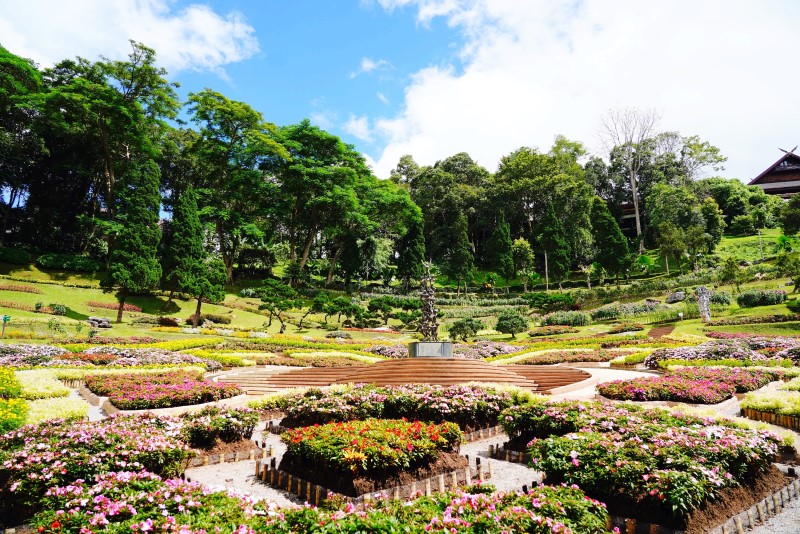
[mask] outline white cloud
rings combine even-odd
[[[357,117],[351,114],[346,122],[342,125],[342,129],[346,132],[363,141],[371,142],[373,138],[369,125],[368,118],[365,116]]]
[[[800,36],[793,24],[800,14],[800,3],[784,0],[755,3],[744,0],[693,2],[689,0],[656,3],[633,0],[586,0],[579,2],[496,0],[378,0],[386,10],[409,6],[417,10],[417,21],[424,24],[441,15],[464,36],[459,55],[462,67],[430,66],[415,73],[406,89],[404,106],[396,116],[374,120],[373,134],[386,144],[375,165],[378,175],[385,178],[403,154],[412,154],[419,164],[428,164],[465,150],[483,165],[494,171],[500,158],[523,145],[548,149],[557,133],[583,142],[596,153],[601,153],[598,133],[600,118],[609,108],[627,106],[657,109],[663,115],[662,129],[698,135],[719,147],[729,158],[726,175],[749,180],[782,155],[776,147],[797,145],[800,116],[795,102],[800,73],[787,60],[800,45]]]
[[[172,72],[183,70],[212,71],[224,76],[223,66],[249,58],[260,51],[254,28],[247,23],[243,15],[235,11],[220,15],[206,5],[194,4],[178,11],[172,11],[169,0],[79,0],[64,2],[54,2],[46,0],[30,0],[23,2],[12,0],[0,0],[0,43],[16,54],[33,59],[43,66],[50,66],[63,59],[79,56],[94,60],[101,54],[113,58],[124,58],[130,51],[129,38],[138,41],[156,50],[159,64]]]
[[[376,97],[377,95],[378,100],[387,105],[390,103],[388,98],[382,93],[378,91]]]
[[[390,65],[389,62],[383,59],[375,60],[366,57],[362,58],[362,59],[358,70],[350,73],[350,78],[354,78],[361,74],[368,74],[376,70],[382,69],[387,67]]]

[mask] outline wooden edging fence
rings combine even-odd
[[[766,422],[775,425],[784,427],[796,431],[800,431],[800,417],[787,415],[782,415],[764,411],[757,410],[750,408],[742,408],[742,414],[743,416],[753,420]]]
[[[253,460],[262,461],[274,456],[274,448],[271,444],[268,448],[257,448],[244,451],[238,451],[222,454],[200,455],[193,458],[189,461],[188,467],[194,467],[227,463],[249,460]]]
[[[709,534],[743,534],[745,529],[752,528],[763,522],[768,518],[781,512],[784,507],[788,506],[789,502],[800,497],[800,480],[794,480],[788,485],[735,516],[729,518],[722,524],[709,531]],[[655,534],[683,534],[684,531],[671,529],[660,525],[612,515],[609,518],[608,529],[618,528],[622,534],[636,534],[640,533]],[[489,445],[488,454],[490,458],[517,463],[528,463],[530,459],[530,454],[506,448],[506,444]],[[756,412],[761,414],[776,415],[765,412]],[[797,425],[800,418],[794,418]]]
[[[488,471],[480,462],[480,458],[476,458],[476,469],[468,467],[447,473],[416,481],[406,485],[383,489],[354,497],[345,496],[346,500],[356,506],[365,509],[377,495],[384,495],[392,499],[409,498],[417,493],[429,496],[435,491],[442,492],[475,482],[491,479],[493,473],[492,464],[488,462]],[[270,486],[287,491],[305,499],[309,503],[318,506],[329,494],[342,495],[329,489],[276,468],[276,459],[272,458],[269,463],[256,460],[255,476]]]

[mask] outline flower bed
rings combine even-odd
[[[768,432],[740,428],[730,421],[701,418],[657,409],[653,410],[606,403],[561,402],[532,404],[507,410],[504,414],[507,434],[518,441],[535,438],[528,444],[533,466],[544,471],[548,481],[579,485],[592,497],[612,503],[611,512],[626,516],[658,518],[658,524],[683,530],[688,514],[711,501],[722,489],[750,483],[769,469],[778,451],[779,439]]]
[[[501,362],[500,365],[508,364],[535,365],[551,365],[561,363],[584,362],[608,362],[620,355],[620,352],[612,352],[601,349],[573,349],[571,350],[547,351],[524,354]]]
[[[65,348],[48,345],[13,344],[0,345],[0,367],[9,367],[14,368],[29,367],[46,364],[52,360],[68,352]]]
[[[467,466],[466,459],[456,454],[463,435],[455,423],[425,423],[386,419],[368,419],[361,421],[353,421],[303,427],[287,431],[280,436],[287,448],[279,468],[345,495],[355,496],[397,485],[397,477],[408,476],[416,479],[422,472],[427,476]]]
[[[753,324],[763,324],[783,322],[796,321],[800,321],[800,314],[775,314],[773,315],[753,316],[733,317],[714,319],[704,324],[707,326],[729,326]]]
[[[41,294],[42,292],[40,289],[34,286],[19,284],[0,284],[0,290],[8,291],[21,292],[35,294]]]
[[[120,304],[113,302],[107,302],[89,301],[85,304],[90,308],[97,308],[114,310],[118,310]],[[127,303],[123,305],[123,311],[128,312],[142,312],[142,308],[133,304]]]
[[[16,398],[4,399],[0,397],[0,432],[7,432],[19,428],[25,423],[28,411],[28,404],[24,399]]]
[[[243,393],[236,385],[202,380],[202,373],[181,370],[150,374],[90,375],[86,376],[86,387],[96,395],[107,396],[113,405],[122,410],[133,410],[163,408],[212,402],[238,395]]]
[[[686,361],[699,360],[719,360],[732,359],[753,362],[763,362],[776,359],[754,351],[744,341],[735,340],[731,341],[712,341],[692,347],[683,347],[668,349],[661,349],[653,351],[645,360],[644,365],[650,369],[657,369],[660,360],[682,360]]]
[[[42,399],[57,397],[67,397],[70,393],[70,389],[57,379],[55,373],[51,370],[27,370],[25,371],[17,371],[15,374],[20,383],[21,387],[20,396],[29,400]]]
[[[498,425],[498,417],[501,411],[522,400],[510,393],[483,386],[465,385],[443,387],[420,384],[397,387],[380,387],[363,384],[353,386],[338,386],[321,389],[312,388],[304,392],[270,397],[262,401],[251,402],[249,406],[262,410],[281,410],[287,413],[281,425],[291,428],[302,426],[376,418],[398,419],[402,418],[415,419],[432,422],[454,422],[466,431]]]
[[[0,517],[23,518],[36,508],[38,501],[50,487],[72,484],[77,480],[90,480],[97,474],[120,470],[147,470],[166,476],[174,476],[181,472],[191,453],[187,446],[179,439],[180,425],[177,419],[157,417],[149,414],[132,416],[113,416],[100,422],[54,422],[39,426],[29,425],[3,435],[0,439],[0,480],[5,481],[0,486]]]
[[[181,434],[182,439],[194,448],[203,449],[210,449],[216,445],[218,440],[227,443],[232,443],[251,438],[259,419],[257,411],[245,408],[233,409],[220,408],[216,406],[207,406],[196,412],[189,412],[180,416],[184,425]]]
[[[614,334],[627,332],[640,331],[644,330],[644,326],[640,324],[636,323],[623,323],[614,325],[609,329],[608,334]]]
[[[687,368],[667,372],[664,376],[638,378],[627,380],[619,380],[596,385],[598,393],[606,397],[617,400],[686,402],[700,404],[714,404],[724,401],[735,393],[742,393],[755,390],[780,377],[780,372],[775,372],[734,368]]]
[[[544,486],[532,489],[528,494],[512,493],[480,493],[488,490],[475,486],[474,493],[458,492],[417,498],[408,502],[377,499],[363,511],[345,503],[333,510],[310,507],[280,509],[271,501],[258,502],[224,491],[212,491],[198,484],[179,480],[165,480],[150,473],[122,472],[100,476],[94,481],[81,482],[49,491],[41,513],[31,523],[43,533],[93,531],[97,522],[114,532],[161,532],[175,529],[184,532],[215,532],[223,518],[230,531],[246,534],[256,531],[283,534],[313,531],[322,534],[336,532],[393,532],[402,528],[412,532],[445,531],[453,533],[478,531],[493,534],[504,532],[528,532],[534,534],[550,534],[554,532],[596,534],[606,534],[607,513],[603,504],[588,498],[577,488]]]
[[[545,326],[534,328],[527,333],[531,337],[536,337],[551,336],[579,332],[579,329],[569,326],[554,325],[550,326]]]
[[[38,424],[47,421],[61,419],[71,421],[86,419],[90,405],[82,399],[74,398],[55,397],[35,400],[28,403],[28,413],[25,420],[25,424]]]

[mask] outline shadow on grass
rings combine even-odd
[[[173,298],[173,300],[167,304],[168,300],[167,297],[155,296],[131,296],[126,301],[126,303],[134,304],[142,309],[142,313],[159,316],[164,315],[169,315],[182,312],[182,308],[180,304],[180,299]]]
[[[83,314],[75,311],[68,307],[67,306],[65,317],[76,320],[82,321],[88,319],[89,315]]]

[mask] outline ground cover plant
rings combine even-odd
[[[612,351],[601,349],[568,349],[566,350],[552,350],[537,352],[527,353],[511,359],[501,361],[500,365],[506,364],[523,365],[551,365],[561,363],[584,362],[607,362],[617,357],[631,352],[631,350],[616,351]]]
[[[214,406],[206,406],[200,410],[186,413],[180,416],[183,427],[180,434],[182,439],[192,447],[200,449],[211,449],[219,441],[231,443],[250,439],[259,419],[258,413],[254,410],[245,408],[231,409]]]
[[[88,413],[90,406],[87,402],[79,398],[54,397],[39,399],[28,402],[28,412],[25,419],[25,424],[38,424],[46,421],[57,420],[77,421],[85,419]]]
[[[434,459],[439,452],[457,450],[463,434],[455,423],[427,423],[385,419],[367,419],[362,421],[351,421],[344,423],[332,423],[292,429],[282,434],[281,439],[287,445],[287,455],[306,462],[310,470],[318,469],[358,473],[382,473],[407,469]]]
[[[85,377],[86,387],[96,395],[107,396],[113,405],[123,410],[131,410],[152,409],[197,404],[221,400],[241,394],[242,390],[232,384],[203,380],[202,373],[182,370],[149,374],[89,375]]]
[[[532,534],[550,534],[554,532],[596,534],[606,533],[607,512],[603,504],[587,497],[577,487],[541,486],[527,492],[491,493],[491,488],[479,486],[462,491],[415,498],[409,501],[376,499],[363,511],[344,503],[336,507],[332,501],[326,508],[303,507],[283,510],[270,501],[254,502],[247,498],[224,491],[212,491],[199,484],[176,479],[165,479],[149,472],[120,472],[101,475],[95,480],[52,488],[43,501],[43,511],[32,520],[33,527],[46,533],[91,531],[99,521],[110,531],[132,531],[157,532],[175,529],[184,532],[213,532],[222,522],[238,533],[260,532],[282,534],[313,531],[321,534],[339,532],[394,532],[404,530],[411,532],[446,531],[451,533],[480,531],[489,534],[505,532],[528,532]]]
[[[688,346],[684,347],[659,349],[652,352],[645,360],[644,365],[650,369],[658,369],[660,360],[679,360],[683,361],[704,360],[736,360],[752,362],[764,362],[777,359],[775,356],[770,356],[757,352],[749,347],[747,343],[737,340],[729,340],[727,341],[711,341],[692,347]]]
[[[0,516],[22,519],[39,507],[39,501],[52,486],[68,486],[78,480],[92,480],[95,475],[118,470],[146,470],[165,476],[175,476],[183,470],[191,452],[185,443],[179,439],[180,426],[178,420],[146,414],[131,416],[113,416],[100,422],[77,422],[55,421],[40,426],[28,425],[0,436]]]
[[[771,371],[736,368],[683,368],[668,371],[664,376],[645,377],[601,383],[597,385],[598,394],[616,400],[649,401],[669,401],[702,404],[714,404],[730,398],[734,393],[743,393],[755,390],[782,377],[781,371]]]
[[[531,337],[538,337],[551,336],[579,332],[579,329],[569,326],[551,325],[553,326],[543,326],[532,329],[527,333]]]
[[[685,526],[686,517],[694,510],[713,499],[721,489],[749,483],[769,469],[776,456],[780,442],[778,437],[768,432],[742,428],[730,421],[697,417],[663,410],[608,403],[571,401],[533,403],[508,409],[503,414],[505,430],[516,443],[527,443],[532,465],[545,472],[547,481],[579,485],[592,497],[609,502],[625,515],[643,513],[663,517],[658,523],[673,528]]]
[[[486,386],[462,385],[442,387],[423,384],[383,387],[366,384],[322,388],[310,388],[304,391],[266,397],[249,403],[252,408],[269,412],[277,410],[286,413],[282,425],[290,428],[371,418],[402,419],[416,419],[429,422],[454,422],[466,431],[498,425],[498,416],[502,410],[523,401],[524,396]]]
[[[782,290],[749,290],[743,292],[737,296],[737,304],[743,308],[749,307],[766,306],[783,303],[786,299],[786,292]]]

